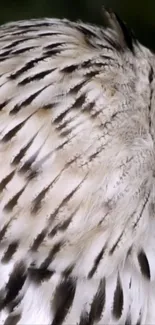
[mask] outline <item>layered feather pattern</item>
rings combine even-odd
[[[143,325],[155,323],[154,301],[155,297],[155,197],[154,100],[154,55],[139,43],[125,25],[115,14],[105,12],[109,22],[108,28],[94,26],[80,22],[74,23],[67,20],[47,19],[13,22],[0,27],[0,275],[0,324],[9,325],[23,324],[74,325]]]

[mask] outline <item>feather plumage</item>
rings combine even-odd
[[[154,102],[153,83],[154,79],[153,54],[139,43],[114,13],[106,13],[110,24],[108,28],[104,28],[82,23],[74,23],[66,20],[48,19],[13,22],[0,27],[0,210],[0,273],[0,323],[5,325],[14,324],[50,324],[55,325],[80,324],[154,324],[155,316],[153,307],[155,278],[154,255],[155,255],[154,206],[155,195],[154,188]]]

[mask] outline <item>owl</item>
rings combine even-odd
[[[155,324],[155,146],[155,80],[154,76],[155,64],[155,56],[150,50],[141,45],[133,34],[115,13],[105,10],[106,27],[100,27],[80,22],[72,22],[65,19],[36,19],[8,23],[0,27],[0,325],[148,325]]]

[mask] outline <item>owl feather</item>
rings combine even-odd
[[[115,13],[104,11],[108,23],[105,28],[79,22],[72,22],[65,19],[36,19],[8,23],[0,27],[0,274],[0,325],[42,325],[143,325],[155,323],[155,218],[155,157],[154,140],[155,136],[154,69],[154,54],[140,43]]]

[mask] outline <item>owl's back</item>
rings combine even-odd
[[[106,13],[110,23],[110,28],[102,28],[86,24],[54,19],[33,20],[7,24],[0,28],[0,274],[0,322],[5,325],[26,324],[50,324],[54,325],[75,324],[153,324],[154,320],[153,302],[154,276],[154,145],[152,122],[152,96],[153,70],[151,53],[139,44],[126,27],[115,15]]]

